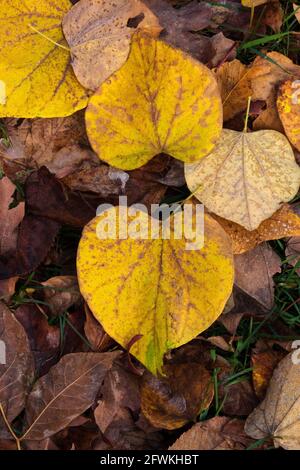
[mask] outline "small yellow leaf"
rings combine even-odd
[[[70,54],[66,47],[61,28],[61,22],[64,14],[71,8],[70,0],[29,0],[25,1],[15,0],[6,1],[0,0],[1,47],[0,52],[0,77],[5,87],[5,101],[1,100],[0,105],[0,116],[27,117],[56,117],[67,116],[86,106],[88,98],[85,89],[80,85],[75,76],[70,63]]]
[[[233,221],[249,230],[255,230],[265,220],[272,216],[281,206],[283,202],[287,202],[296,195],[300,184],[300,168],[296,163],[293,151],[286,137],[275,131],[268,130],[250,133],[233,131],[225,128],[220,142],[211,154],[195,164],[185,164],[185,173],[188,186],[198,199],[205,204],[209,210],[226,219]]]
[[[182,52],[162,42],[138,32],[133,37],[131,51],[128,60],[123,67],[103,83],[91,99],[86,114],[87,131],[92,146],[101,159],[116,167],[127,170],[138,168],[159,153],[166,153],[180,160],[191,162],[198,160],[211,151],[220,135],[222,123],[222,107],[216,80],[210,70]]]
[[[213,216],[222,226],[232,240],[234,254],[240,254],[250,250],[265,241],[281,239],[285,237],[300,236],[300,217],[288,204],[284,204],[278,211],[274,213],[272,217],[262,222],[256,230],[250,231],[235,223],[214,215]]]
[[[137,27],[157,37],[162,29],[157,18],[145,4],[138,0],[100,0],[79,0],[63,19],[63,31],[71,49],[73,69],[80,83],[87,88],[95,90],[99,87],[101,83],[124,64],[129,54],[131,37],[134,33]],[[130,19],[137,19],[136,24],[128,25]]]
[[[288,80],[280,85],[277,101],[277,107],[281,121],[284,127],[287,136],[290,141],[295,147],[296,149],[300,151],[300,80]]]
[[[109,335],[125,348],[136,337],[141,338],[134,343],[130,350],[154,375],[161,371],[163,356],[169,349],[179,347],[192,339],[212,324],[221,313],[232,290],[233,282],[233,261],[230,239],[218,223],[206,214],[204,222],[204,247],[191,251],[187,249],[185,237],[178,239],[162,239],[158,232],[158,239],[134,239],[130,238],[108,239],[99,239],[96,232],[98,223],[116,217],[116,226],[120,227],[119,209],[110,208],[104,219],[97,217],[86,226],[79,246],[77,266],[80,289],[91,310]],[[138,220],[150,226],[154,220],[145,213],[140,211]],[[135,216],[128,217],[128,227],[137,222]],[[171,236],[175,227],[171,223]]]

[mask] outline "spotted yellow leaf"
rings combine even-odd
[[[200,201],[204,203],[209,210],[217,215],[234,222],[251,231],[257,229],[262,222],[270,217],[281,207],[282,203],[291,200],[297,193],[300,183],[300,168],[296,163],[293,151],[286,137],[277,131],[264,130],[251,133],[232,131],[225,128],[219,143],[210,155],[195,164],[185,164],[185,171],[186,180],[189,188]]]
[[[284,127],[284,129],[289,140],[295,147],[300,152],[300,79],[296,80],[288,80],[281,84],[278,94],[277,103],[277,107],[281,121]]]
[[[233,259],[230,239],[220,225],[207,214],[204,218],[204,245],[201,249],[200,240],[193,241],[199,249],[192,249],[186,242],[194,237],[184,236],[175,240],[176,224],[171,222],[170,239],[163,239],[158,230],[156,239],[150,238],[148,230],[154,219],[141,211],[138,216],[139,224],[147,226],[145,239],[122,238],[110,239],[99,238],[99,222],[115,218],[117,227],[121,226],[118,208],[112,208],[94,219],[85,228],[79,246],[77,265],[78,276],[81,292],[93,313],[108,334],[124,347],[133,344],[129,351],[136,357],[154,374],[161,371],[163,356],[169,349],[179,347],[192,339],[212,324],[221,313],[232,290],[233,280]],[[137,222],[136,216],[128,216],[128,229]]]
[[[62,18],[72,5],[69,0],[9,0],[0,0],[0,78],[5,88],[5,100],[0,101],[0,117],[10,116],[17,117],[57,117],[69,115],[87,106],[87,95],[85,89],[80,85],[75,76],[70,63],[70,54],[66,46],[61,27]]]
[[[86,115],[86,121],[88,136],[92,146],[101,159],[116,167],[129,170],[140,167],[159,153],[166,153],[180,160],[191,162],[198,160],[211,151],[220,135],[222,124],[222,109],[220,96],[215,78],[210,70],[181,51],[173,48],[163,42],[139,32],[133,36],[130,54],[126,63],[114,74],[103,83],[90,100]]]

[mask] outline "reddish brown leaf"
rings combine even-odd
[[[22,437],[22,440],[26,439],[33,440],[41,440],[51,436],[67,426],[77,417],[90,407],[94,402],[98,392],[100,384],[119,353],[77,353],[64,356],[57,365],[53,366],[47,374],[39,379],[34,386],[28,398],[26,406],[26,414],[27,428]]]

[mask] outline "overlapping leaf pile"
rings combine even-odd
[[[270,29],[280,35],[285,15],[279,1],[210,2],[154,0],[97,0],[61,1],[13,0],[8,3],[0,0],[1,47],[0,64],[0,433],[0,448],[37,449],[166,449],[236,449],[277,446],[300,450],[297,385],[297,352],[288,354],[295,345],[284,340],[299,337],[299,239],[300,66],[279,52],[251,49],[257,57],[240,61],[244,51]],[[148,227],[142,237],[99,238],[99,224],[111,217],[117,230],[124,221],[118,196],[126,196],[129,204],[187,203],[193,210],[200,201],[205,207],[203,239],[174,236],[181,212],[169,215],[171,238],[163,238],[161,222],[139,210],[126,218],[126,227]],[[100,203],[109,203],[109,209],[94,217]],[[155,236],[148,230],[155,224]]]

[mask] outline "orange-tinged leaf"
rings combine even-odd
[[[0,50],[0,78],[5,85],[6,96],[0,105],[0,116],[27,117],[54,117],[67,116],[86,106],[88,98],[85,89],[78,83],[71,66],[70,52],[67,50],[61,27],[61,22],[64,14],[71,8],[70,0],[46,0],[42,2],[38,0],[21,1],[17,0],[0,0],[1,45]]]
[[[209,155],[198,162],[185,165],[185,173],[188,186],[194,194],[211,212],[241,225],[248,230],[256,230],[262,222],[270,217],[281,207],[282,203],[291,200],[297,193],[300,183],[300,168],[296,163],[293,151],[286,137],[278,132],[269,130],[250,133],[233,131],[225,129],[218,145]]]
[[[281,84],[279,89],[277,101],[277,107],[281,121],[283,125],[286,134],[288,138],[295,148],[300,151],[300,80],[288,80]]]
[[[63,19],[63,30],[71,50],[73,69],[79,81],[84,87],[95,90],[99,87],[101,83],[122,66],[127,59],[130,48],[130,40],[137,27],[144,30],[157,37],[162,29],[156,16],[140,0],[100,0],[79,0]]]
[[[182,52],[160,41],[139,32],[133,36],[131,50],[128,60],[123,67],[103,83],[91,99],[86,114],[87,131],[91,145],[101,159],[116,167],[129,170],[140,167],[160,152],[166,153],[180,160],[192,162],[200,159],[211,151],[220,135],[222,123],[222,113],[221,102],[216,81],[210,70]]]
[[[159,238],[151,240],[146,232],[147,239],[99,239],[96,232],[98,223],[116,218],[116,222],[120,223],[119,209],[111,208],[103,215],[92,220],[85,228],[79,247],[77,262],[78,277],[81,291],[95,317],[99,320],[107,333],[125,348],[136,337],[140,337],[131,347],[130,352],[136,357],[154,374],[161,370],[164,353],[189,341],[207,328],[221,313],[232,290],[233,280],[233,260],[230,240],[219,224],[206,214],[204,222],[205,230],[204,248],[191,251],[186,249],[186,239],[162,239],[158,232],[154,232]],[[154,221],[146,213],[140,212],[138,222],[147,225]],[[128,227],[135,223],[135,216],[128,217]],[[174,229],[171,222],[171,236]]]
[[[272,217],[262,222],[256,230],[250,231],[235,223],[220,217],[213,215],[214,218],[221,224],[232,240],[234,254],[240,254],[250,250],[265,241],[281,239],[285,237],[300,236],[300,216],[295,212],[294,212],[292,207],[285,203]]]

